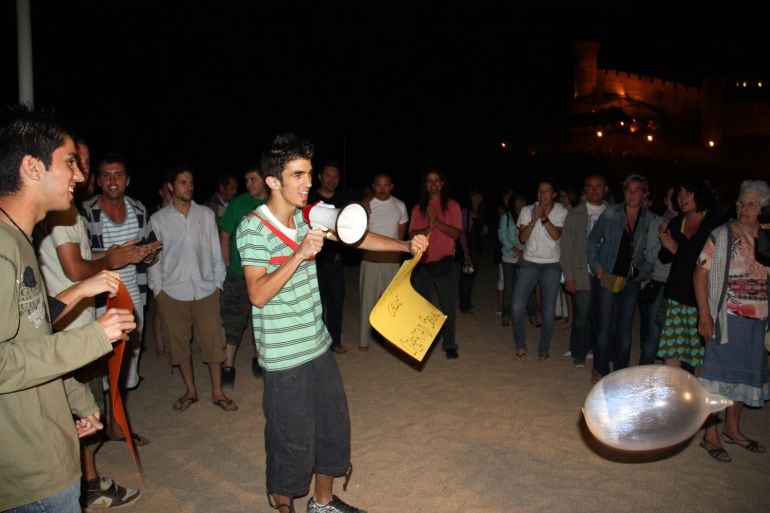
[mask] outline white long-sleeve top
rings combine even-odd
[[[209,208],[199,205],[193,201],[187,216],[177,211],[172,202],[151,216],[151,226],[158,239],[162,241],[163,247],[159,255],[159,261],[148,269],[149,285],[156,297],[162,291],[176,300],[185,301],[202,299],[212,294],[216,288],[221,289],[225,280],[226,270],[222,255],[214,214]]]

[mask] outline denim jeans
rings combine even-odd
[[[587,353],[592,349],[593,343],[596,339],[598,327],[598,314],[597,309],[600,285],[598,279],[589,275],[589,280],[590,290],[577,290],[573,296],[573,319],[572,330],[570,338],[570,349],[573,359],[577,362],[581,362],[585,361]]]
[[[555,307],[556,299],[560,285],[561,269],[559,262],[544,264],[533,263],[526,260],[520,263],[513,294],[513,338],[517,349],[527,349],[525,326],[524,323],[527,304],[538,281],[541,288],[542,326],[538,348],[538,354],[543,355],[548,354],[550,350],[550,341],[553,333],[555,318]]]
[[[512,314],[512,306],[513,292],[517,274],[517,264],[502,262],[503,274],[502,310],[501,314],[503,318],[510,318]]]
[[[341,261],[327,261],[318,263],[317,268],[319,291],[323,307],[325,323],[332,339],[332,347],[339,347],[341,343],[342,320],[345,292],[345,274],[344,267]]]
[[[640,281],[634,280],[628,282],[620,292],[614,293],[599,286],[598,303],[598,333],[594,353],[594,374],[607,375],[610,371],[610,361],[613,365],[613,370],[618,370],[628,367],[630,356],[632,333],[632,325],[640,290]]]
[[[656,315],[664,296],[664,291],[665,287],[661,285],[653,302],[648,304],[639,303],[640,319],[640,338],[641,350],[640,354],[639,365],[647,365],[655,363],[661,331],[661,327],[656,324]]]
[[[430,302],[434,286],[437,292],[441,310],[447,318],[439,334],[442,340],[442,350],[458,349],[455,339],[457,308],[459,264],[453,262],[452,269],[446,274],[442,276],[431,276],[427,271],[425,265],[418,265],[413,274],[413,284],[416,291]]]
[[[81,507],[79,501],[81,490],[81,485],[79,480],[76,483],[61,492],[38,501],[14,508],[9,509],[1,513],[81,513]]]

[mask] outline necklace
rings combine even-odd
[[[2,212],[10,221],[16,229],[20,232],[21,232],[24,237],[33,248],[35,246],[29,236],[25,233],[8,213],[1,207],[0,208],[0,212]]]

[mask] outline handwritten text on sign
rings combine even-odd
[[[410,282],[412,273],[422,254],[418,254],[413,258],[404,262],[396,275],[380,298],[370,314],[370,324],[388,340],[403,351],[419,361],[423,359],[447,317],[431,303],[425,299],[413,289]]]

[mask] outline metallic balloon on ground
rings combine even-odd
[[[632,451],[642,451],[659,449],[671,446],[686,440],[698,431],[709,414],[720,411],[733,404],[730,400],[705,390],[695,376],[679,368],[662,365],[646,365],[628,368],[607,375],[594,385],[585,402],[583,411],[587,426],[593,435],[603,443],[617,449]]]

